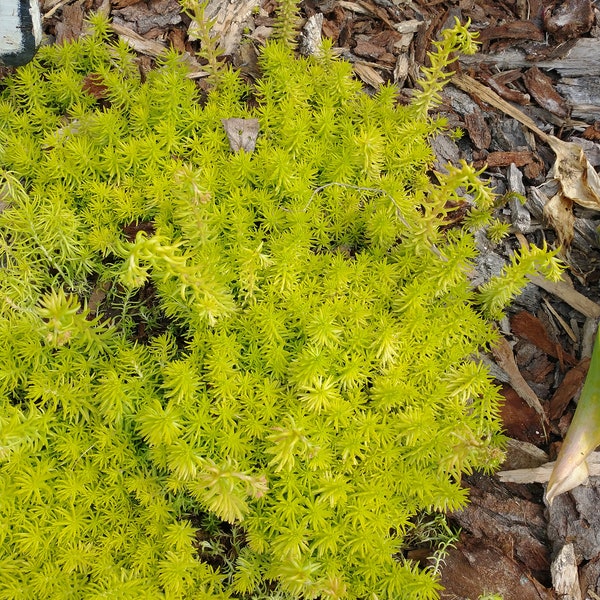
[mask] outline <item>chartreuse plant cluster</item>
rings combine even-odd
[[[397,106],[393,86],[368,97],[352,77],[350,65],[334,58],[326,45],[319,57],[297,59],[284,41],[267,44],[260,57],[262,76],[251,89],[235,71],[223,70],[208,98],[202,98],[178,55],[170,53],[144,78],[127,46],[111,40],[107,21],[95,16],[89,36],[63,45],[43,48],[35,60],[3,81],[0,96],[0,598],[223,599],[273,595],[302,598],[359,599],[436,598],[439,587],[435,572],[402,558],[418,514],[459,508],[467,500],[460,473],[494,468],[502,457],[498,393],[475,354],[496,338],[491,322],[533,269],[556,274],[557,266],[545,250],[529,249],[481,292],[471,289],[469,275],[476,253],[472,229],[490,223],[491,193],[468,164],[432,179],[430,140],[444,124],[427,116],[453,52],[473,46],[468,32],[461,25],[447,31],[413,106]],[[198,521],[233,523],[239,543],[227,569],[203,558]],[[260,131],[254,151],[231,150],[222,119],[259,119]],[[472,209],[460,226],[448,227],[453,208],[468,195]]]

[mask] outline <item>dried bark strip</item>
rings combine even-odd
[[[577,359],[563,350],[562,346],[550,338],[541,320],[527,311],[520,311],[511,318],[511,330],[517,336],[527,340],[535,345],[547,354],[567,363],[574,366],[578,363]]]
[[[535,155],[530,151],[497,151],[489,153],[484,161],[476,161],[475,166],[479,168],[479,164],[485,164],[489,167],[507,167],[514,163],[518,167],[522,167],[535,161]]]
[[[506,340],[503,337],[498,344],[492,349],[492,353],[498,364],[509,376],[511,385],[517,394],[532,408],[536,411],[543,421],[548,421],[538,397],[525,380],[521,374],[515,360],[512,349]]]
[[[590,363],[590,358],[584,358],[581,362],[568,371],[558,388],[552,397],[549,404],[548,415],[550,420],[556,420],[560,419],[569,403],[582,388]]]
[[[535,66],[525,72],[523,79],[528,91],[540,106],[562,118],[566,118],[569,112],[566,102],[554,88],[552,79]]]
[[[489,40],[502,38],[505,39],[543,41],[545,36],[541,29],[534,23],[528,20],[514,21],[498,26],[485,28],[480,34],[480,41],[485,42]]]
[[[600,318],[600,305],[579,293],[564,281],[552,282],[540,276],[533,276],[529,278],[533,283],[564,301],[587,317],[594,319]]]

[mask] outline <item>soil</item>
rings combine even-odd
[[[503,417],[509,442],[505,471],[528,468],[520,483],[507,482],[515,477],[474,474],[463,479],[472,500],[466,509],[450,516],[461,529],[460,541],[448,553],[442,573],[443,599],[475,599],[484,594],[501,594],[505,600],[600,598],[600,478],[557,498],[551,508],[544,502],[544,473],[536,481],[532,470],[554,458],[570,421],[589,363],[591,343],[600,315],[600,248],[597,232],[600,206],[560,204],[558,215],[544,212],[543,206],[558,190],[551,171],[556,157],[548,141],[548,133],[564,141],[575,141],[585,149],[591,170],[600,164],[600,7],[591,0],[567,0],[554,4],[545,0],[304,0],[298,25],[304,30],[302,47],[308,52],[320,32],[331,39],[342,56],[353,63],[356,75],[370,92],[385,81],[397,84],[400,102],[409,102],[420,67],[427,64],[427,53],[442,29],[458,19],[480,32],[481,53],[459,61],[459,77],[446,90],[440,112],[466,133],[459,141],[443,135],[435,143],[439,166],[464,159],[486,167],[485,173],[505,202],[499,209],[500,217],[512,224],[512,234],[506,243],[495,248],[483,247],[478,270],[482,277],[498,270],[515,247],[530,242],[563,245],[562,257],[568,267],[563,288],[530,284],[500,327],[506,342],[487,358],[504,394]],[[202,61],[194,57],[198,47],[188,29],[191,20],[181,13],[177,0],[45,0],[41,3],[47,41],[59,43],[81,34],[88,11],[101,10],[110,14],[117,32],[139,52],[141,69],[151,68],[154,59],[168,44],[188,53],[200,85],[204,85]],[[250,77],[255,76],[257,48],[272,32],[275,0],[211,0],[205,13],[214,20],[227,59]],[[520,114],[532,119],[539,131],[524,126]],[[523,206],[510,193],[518,192],[528,200]]]

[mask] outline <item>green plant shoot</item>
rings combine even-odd
[[[34,61],[0,82],[0,598],[222,599],[279,596],[330,599],[434,599],[439,591],[438,572],[404,558],[405,540],[414,539],[417,515],[459,508],[468,500],[460,476],[475,469],[492,470],[503,460],[500,397],[488,371],[473,358],[497,338],[492,322],[533,272],[556,273],[556,262],[548,251],[534,248],[516,257],[503,275],[478,292],[468,280],[476,254],[473,230],[492,223],[493,193],[467,163],[433,177],[431,140],[446,124],[428,116],[453,52],[472,48],[473,37],[461,25],[446,31],[412,106],[398,106],[395,88],[384,85],[373,97],[363,93],[347,62],[336,59],[326,42],[319,57],[297,58],[283,40],[267,43],[260,56],[261,76],[252,88],[237,73],[214,62],[218,85],[203,99],[180,56],[169,51],[144,79],[128,46],[112,39],[108,22],[97,14],[86,37],[40,50]],[[222,121],[234,118],[260,124],[253,151],[233,148]],[[468,219],[449,229],[453,207],[466,202],[472,202]],[[207,554],[228,531],[237,541],[231,553]],[[280,38],[289,39],[292,16],[287,2]]]
[[[560,451],[549,480],[546,493],[546,498],[549,504],[559,495],[568,491],[585,482],[589,475],[586,459],[600,443],[600,352],[597,334],[589,368],[574,416]]]

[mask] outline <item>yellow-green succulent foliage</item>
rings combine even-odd
[[[369,97],[352,78],[350,65],[334,58],[326,46],[320,57],[296,58],[283,41],[267,44],[261,56],[262,77],[252,89],[233,71],[222,71],[217,87],[203,100],[180,57],[169,52],[145,80],[127,46],[111,40],[106,20],[94,16],[91,33],[80,40],[41,49],[36,59],[0,83],[0,599],[150,599],[251,597],[270,586],[304,598],[435,598],[439,587],[434,573],[402,558],[403,541],[417,512],[459,508],[467,500],[460,473],[496,467],[502,454],[497,390],[474,354],[495,339],[487,308],[497,314],[533,268],[557,269],[547,252],[531,249],[480,296],[467,279],[476,251],[471,228],[489,222],[493,196],[467,164],[431,181],[431,138],[444,124],[426,117],[442,74],[433,68],[413,106],[397,106],[393,86]],[[200,517],[233,524],[244,536],[228,572],[199,558],[196,526]],[[221,119],[258,118],[260,129],[255,151],[232,151]],[[466,192],[475,200],[463,227],[446,228],[448,206]],[[441,67],[449,62],[450,53],[473,42],[459,25],[441,42]]]

